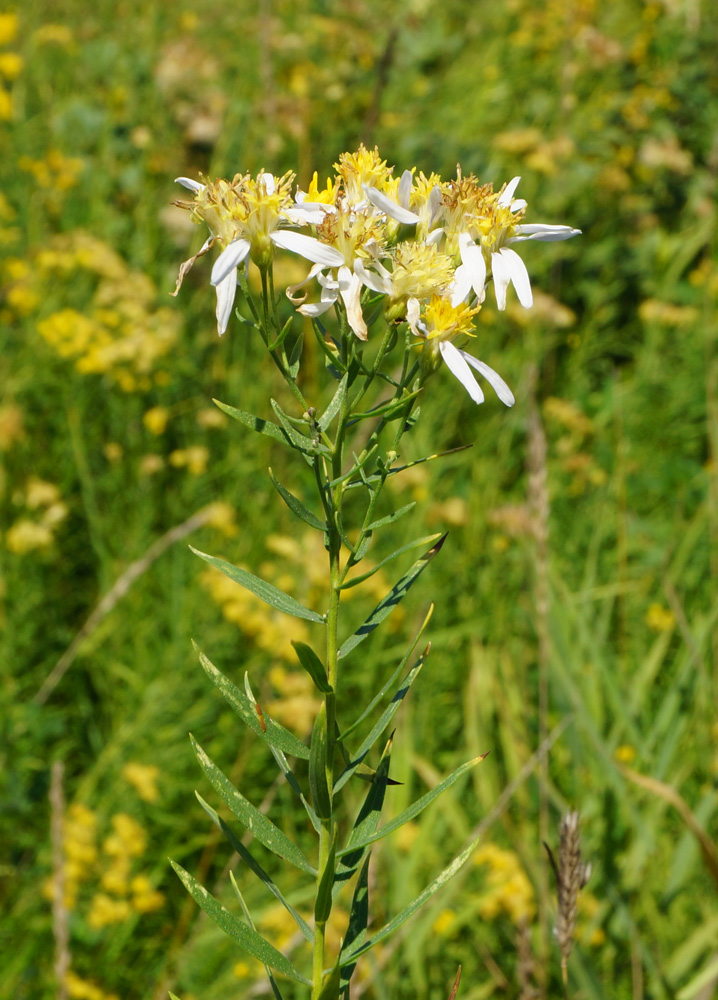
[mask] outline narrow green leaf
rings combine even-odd
[[[416,501],[414,501],[400,508],[396,511],[373,522],[367,527],[366,531],[372,531],[389,524],[393,524],[401,517],[412,509],[416,505]]]
[[[339,959],[340,966],[344,956],[353,948],[358,948],[362,946],[366,939],[369,911],[369,895],[368,876],[370,859],[368,855],[359,874],[352,901],[348,928]],[[343,986],[348,986],[350,980],[356,966],[356,960],[343,966],[341,980]]]
[[[388,476],[396,475],[408,469],[420,464],[449,456],[474,446],[470,444],[450,449],[444,452],[437,453],[409,462],[402,466],[393,467],[387,470],[372,473],[368,478],[372,482],[381,480]],[[347,489],[355,488],[361,484],[357,482],[348,484]],[[412,417],[417,413],[416,409]]]
[[[342,859],[337,868],[335,883],[335,893],[352,877],[364,858],[366,851],[358,842],[366,840],[376,831],[378,824],[387,786],[393,739],[388,741],[367,794],[348,839],[346,848],[336,855]]]
[[[237,420],[245,426],[257,432],[269,437],[286,445],[287,443],[286,437],[282,430],[273,423],[249,413],[226,404],[214,398],[213,401],[217,407],[230,417]]]
[[[323,702],[315,720],[311,739],[309,759],[309,781],[313,806],[320,819],[328,819],[331,815],[331,799],[328,786],[326,769],[327,765],[327,728],[326,703]]]
[[[267,345],[268,350],[271,352],[279,348],[286,338],[291,328],[294,316],[290,316],[287,320],[283,328],[275,340],[275,341]]]
[[[347,392],[349,375],[348,373],[343,376],[339,385],[332,399],[324,412],[318,420],[318,425],[322,431],[326,431],[340,410],[346,397]]]
[[[341,980],[341,969],[338,957],[334,966],[324,977],[321,988],[319,992],[317,1000],[338,1000]]]
[[[265,714],[261,721],[254,706],[243,692],[213,665],[193,641],[194,646],[204,670],[220,691],[225,699],[248,727],[269,745],[294,757],[309,760],[309,749],[299,738]]]
[[[314,441],[309,437],[301,433],[293,426],[289,417],[274,399],[270,399],[270,404],[279,422],[289,444],[295,449],[309,456],[314,456],[318,454],[327,452],[327,448],[318,441]]]
[[[248,908],[234,876],[233,872],[230,870],[229,875],[232,886],[239,901],[243,911],[245,918],[251,929],[257,931]],[[265,963],[264,968],[271,985],[275,1000],[283,1000],[277,984],[271,969]]]
[[[214,823],[222,832],[227,840],[240,857],[292,916],[305,939],[312,943],[314,939],[314,933],[307,923],[286,899],[269,875],[233,831],[196,790],[195,795],[200,805]]]
[[[301,665],[311,677],[319,691],[323,693],[329,693],[333,690],[329,684],[325,667],[316,653],[309,645],[300,641],[292,640],[292,645],[296,652]]]
[[[477,838],[421,892],[419,896],[371,938],[348,949],[341,960],[342,966],[348,966],[360,956],[389,936],[401,926],[430,898],[452,878],[466,862],[473,852],[480,838]]]
[[[251,573],[225,561],[202,552],[189,545],[191,551],[268,604],[281,612],[307,620],[320,623],[324,622],[324,616],[307,608],[294,599],[277,588]]]
[[[345,769],[335,783],[334,789],[337,793],[354,773],[363,761],[368,752],[382,733],[389,725],[400,705],[420,671],[431,649],[429,644],[408,673],[393,698],[360,746]]]
[[[304,339],[302,331],[300,331],[293,345],[289,358],[289,373],[292,379],[296,380],[299,371]]]
[[[215,790],[220,796],[233,814],[253,835],[261,843],[268,849],[308,874],[316,875],[316,871],[299,848],[270,820],[247,800],[215,764],[211,760],[190,734],[191,741],[201,767]]]
[[[280,483],[275,477],[270,467],[269,472],[270,478],[275,488],[291,511],[301,520],[308,524],[312,527],[323,532],[327,530],[326,523],[322,521],[306,508],[302,502]]]
[[[349,843],[345,849],[337,853],[339,857],[349,854],[354,849],[366,847],[388,835],[420,814],[427,806],[460,778],[485,758],[486,753],[465,763],[454,770],[450,775],[384,826],[377,832],[372,832],[353,844]]]
[[[287,977],[305,985],[312,986],[311,981],[301,974],[286,957],[254,930],[231,913],[195,879],[178,864],[170,860],[172,866],[187,890],[197,903],[219,927],[229,937],[255,958]]]
[[[429,563],[440,550],[447,536],[445,533],[429,551],[413,564],[406,574],[402,577],[376,607],[369,617],[360,627],[357,631],[344,642],[338,653],[339,658],[343,658],[365,639],[392,611],[405,596],[410,588]]]
[[[432,543],[441,537],[440,532],[432,535],[422,537],[406,544],[393,552],[378,563],[362,575],[352,578],[341,585],[340,589],[344,590],[349,589],[362,583],[395,558],[412,549]],[[363,556],[365,549],[361,550],[358,547],[353,560],[356,563]]]
[[[363,419],[370,419],[379,416],[387,417],[404,409],[407,403],[418,397],[423,391],[423,387],[413,392],[406,392],[397,399],[393,398],[377,405],[377,406],[365,412],[361,412],[352,414],[352,423],[356,422]]]
[[[385,695],[393,686],[425,632],[433,614],[434,604],[432,603],[418,631],[398,665],[391,675],[357,719],[338,738],[343,741],[360,726],[363,721],[367,718]]]
[[[316,924],[324,923],[328,920],[332,906],[332,892],[335,876],[336,848],[336,832],[329,851],[325,866],[320,875],[315,904],[315,920]]]

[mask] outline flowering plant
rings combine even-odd
[[[355,718],[344,718],[340,670],[370,634],[390,615],[444,543],[445,536],[421,537],[359,572],[375,535],[409,512],[413,503],[383,514],[379,505],[385,483],[409,467],[441,456],[435,455],[400,464],[400,442],[415,424],[427,381],[444,364],[477,404],[484,400],[479,374],[507,407],[515,402],[510,388],[494,369],[454,343],[470,336],[491,282],[499,309],[504,309],[510,284],[525,308],[533,303],[526,265],[512,247],[523,241],[568,239],[579,231],[567,226],[523,223],[527,203],[514,197],[518,177],[497,191],[458,170],[453,180],[407,170],[398,178],[377,152],[362,147],[339,158],[335,176],[320,189],[316,173],[307,191],[292,192],[294,175],[236,175],[231,181],[178,178],[194,200],[176,202],[211,231],[199,252],[181,265],[176,292],[193,263],[216,246],[220,251],[211,269],[219,335],[228,329],[238,290],[248,316],[241,316],[262,338],[296,405],[292,414],[272,399],[273,421],[218,402],[220,409],[247,427],[296,452],[312,471],[317,501],[313,508],[270,474],[274,487],[294,515],[322,535],[328,558],[325,609],[319,613],[247,570],[198,551],[200,557],[280,612],[322,626],[322,649],[294,641],[298,664],[309,674],[322,700],[308,745],[262,711],[247,678],[241,690],[200,652],[202,666],[241,719],[268,748],[305,811],[319,844],[313,859],[239,792],[198,744],[194,744],[201,767],[215,791],[236,818],[268,850],[315,881],[313,923],[309,923],[294,908],[251,851],[208,803],[199,801],[247,865],[291,915],[313,954],[302,970],[258,933],[234,879],[243,919],[228,910],[183,868],[173,865],[194,899],[230,937],[265,965],[275,997],[282,997],[275,973],[312,988],[312,1000],[346,997],[358,959],[399,927],[465,863],[476,846],[472,841],[413,901],[382,928],[369,932],[369,866],[372,845],[413,818],[483,758],[464,763],[385,826],[378,825],[390,773],[391,737],[374,769],[367,767],[369,753],[390,724],[429,654],[428,645],[411,661],[428,625],[430,612],[392,674]],[[300,374],[303,337],[295,332],[293,318],[280,322],[273,264],[278,252],[295,253],[312,264],[304,280],[285,289],[291,303],[312,325],[333,393],[324,408],[304,396]],[[341,595],[411,549],[424,550],[358,627],[346,634],[340,615]],[[329,961],[325,931],[335,898],[352,879],[355,885],[341,950]],[[342,815],[340,791],[356,777],[369,783],[363,804],[352,824]],[[256,296],[247,277],[251,263],[258,269],[262,294]],[[338,324],[331,333],[319,318],[333,310]],[[348,511],[345,499],[360,496],[361,515]],[[308,289],[317,284],[318,300]]]

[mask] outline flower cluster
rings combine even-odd
[[[514,197],[519,180],[518,176],[498,190],[457,168],[456,178],[449,180],[408,169],[398,178],[377,151],[360,146],[356,152],[342,154],[335,166],[337,174],[320,188],[316,172],[307,191],[292,191],[293,172],[278,178],[263,171],[255,177],[237,174],[233,179],[201,182],[181,176],[177,181],[192,192],[195,199],[175,203],[191,212],[192,220],[208,225],[210,235],[198,253],[181,265],[176,292],[189,268],[215,244],[222,250],[212,267],[211,282],[216,289],[218,330],[221,335],[227,329],[236,293],[239,268],[254,262],[266,278],[277,248],[297,254],[313,264],[305,279],[285,291],[300,314],[316,318],[335,306],[351,334],[364,342],[369,333],[364,309],[370,297],[384,296],[384,315],[389,322],[405,322],[422,347],[422,368],[426,376],[444,363],[478,404],[484,397],[473,372],[481,373],[507,406],[515,401],[510,389],[494,370],[453,344],[457,337],[472,336],[473,322],[492,282],[498,309],[505,310],[509,285],[513,287],[522,306],[529,308],[533,301],[528,271],[513,246],[521,242],[566,240],[580,232],[568,226],[524,222],[526,201]],[[315,281],[320,288],[318,301],[308,301],[307,287]]]

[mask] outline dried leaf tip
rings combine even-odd
[[[578,896],[590,878],[591,864],[582,860],[579,829],[579,812],[568,812],[562,819],[559,828],[559,854],[557,863],[548,845],[544,844],[546,848],[556,879],[558,902],[557,920],[554,931],[560,948],[563,980],[567,982],[567,963],[572,949],[577,913]]]

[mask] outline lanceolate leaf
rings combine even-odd
[[[368,839],[377,829],[387,785],[392,746],[392,739],[389,739],[366,797],[347,842],[347,848],[337,853],[343,860],[337,867],[335,883],[335,894],[344,883],[352,877],[364,858],[365,849],[358,844]]]
[[[292,644],[299,660],[302,666],[310,676],[314,682],[318,690],[323,693],[328,693],[332,691],[328,681],[326,670],[323,663],[313,649],[307,644],[300,641],[292,640]]]
[[[314,441],[309,437],[298,431],[292,424],[288,416],[274,399],[270,399],[270,403],[280,423],[287,442],[294,448],[306,455],[312,456],[329,451],[320,441]]]
[[[404,597],[410,588],[432,559],[440,550],[447,536],[444,534],[439,540],[427,553],[414,563],[408,571],[396,584],[377,606],[368,618],[352,636],[344,642],[338,653],[339,658],[343,658],[365,639],[391,612]]]
[[[338,853],[339,857],[349,854],[355,849],[365,847],[381,839],[416,817],[435,799],[460,778],[485,758],[486,753],[465,763],[454,770],[450,775],[384,826],[377,832],[372,831],[369,835],[363,837],[353,844],[348,844],[346,848]]]
[[[315,920],[317,924],[326,923],[330,915],[332,904],[332,892],[335,874],[336,846],[336,832],[325,865],[320,877],[315,904]]]
[[[423,622],[402,659],[392,674],[359,717],[338,737],[342,741],[358,728],[361,724],[371,713],[385,695],[393,686],[422,637],[433,615],[435,605],[431,604]]]
[[[204,810],[218,827],[233,848],[270,891],[287,910],[296,922],[301,932],[307,941],[313,942],[314,935],[312,930],[301,916],[289,903],[268,874],[247,848],[221,818],[217,812],[195,791],[196,797]]]
[[[349,924],[339,959],[341,965],[344,956],[353,948],[360,948],[365,942],[368,923],[369,907],[369,897],[368,876],[370,856],[368,856],[365,861],[360,872],[355,889],[350,912]],[[341,979],[343,985],[348,985],[356,965],[355,961],[343,967]]]
[[[260,720],[258,713],[245,694],[213,665],[197,645],[193,643],[195,649],[198,653],[201,665],[227,701],[247,726],[258,736],[271,746],[283,751],[291,756],[306,760],[309,760],[309,748],[292,733],[266,715]]]
[[[364,953],[389,936],[401,926],[430,898],[452,878],[466,862],[473,852],[480,838],[476,838],[449,866],[420,893],[418,897],[403,910],[373,937],[348,949],[342,956],[341,962],[342,966],[348,966]]]
[[[251,916],[250,912],[236,882],[233,872],[230,870],[229,875],[232,886],[239,901],[243,911],[246,920],[252,930],[257,930]],[[264,968],[271,985],[275,1000],[283,1000],[282,996],[277,984],[272,970],[265,963]]]
[[[371,568],[370,570],[359,576],[353,577],[342,584],[340,589],[344,590],[349,589],[362,583],[395,558],[407,551],[427,544],[435,541],[442,536],[439,534],[428,535],[408,543],[393,552]],[[354,555],[354,562],[358,563],[365,553],[366,549],[362,547],[357,549]],[[363,537],[367,542],[367,548],[370,535],[368,534]]]
[[[351,761],[336,781],[334,788],[337,793],[354,773],[361,763],[368,752],[382,733],[388,726],[421,669],[431,646],[427,646],[425,650],[406,676],[402,684],[395,694],[391,702],[384,711],[379,719],[353,756]]]
[[[229,416],[237,420],[245,426],[286,445],[286,437],[282,430],[273,423],[219,401],[220,400],[212,399],[217,407]]]
[[[324,412],[318,420],[318,425],[322,431],[326,431],[335,417],[339,412],[346,396],[349,376],[347,372],[343,377],[332,399]]]
[[[326,703],[322,702],[320,709],[315,720],[311,740],[309,763],[309,781],[313,806],[320,819],[328,819],[331,815],[331,801],[327,779],[327,726]]]
[[[301,974],[286,957],[254,930],[231,913],[181,866],[171,861],[172,866],[187,890],[197,903],[219,927],[229,937],[255,958],[287,977],[310,987],[312,982]]]
[[[379,481],[385,478],[387,474],[390,476],[398,474],[416,465],[448,456],[467,449],[474,445],[462,445],[444,452],[438,453],[409,462],[402,466],[393,467],[383,472],[376,472],[368,477],[369,482]],[[347,489],[355,488],[361,484],[357,482],[348,484]],[[416,409],[412,415],[412,419],[417,414]]]
[[[414,501],[400,508],[396,511],[373,522],[367,527],[366,531],[372,531],[384,526],[395,522],[406,513],[407,513],[416,505],[416,501]]]
[[[271,851],[309,874],[315,875],[316,871],[298,847],[273,823],[244,797],[211,760],[195,740],[190,736],[198,760],[209,781],[231,811],[253,835],[256,839]]]
[[[202,552],[189,545],[192,552],[226,575],[231,579],[253,593],[263,601],[281,612],[303,619],[319,623],[324,623],[324,616],[307,608],[294,599],[277,588],[251,573],[225,561]]]
[[[303,503],[281,484],[276,479],[273,474],[271,467],[269,473],[271,480],[277,491],[290,509],[298,518],[317,530],[324,532],[327,528],[326,524],[305,507]]]

